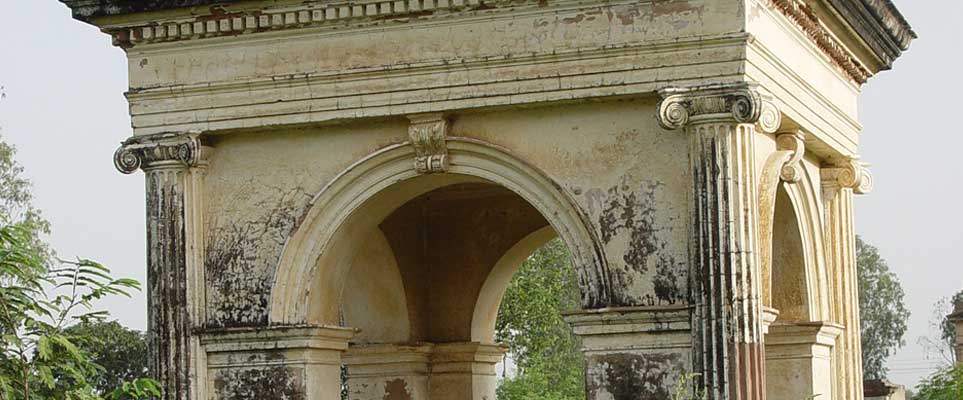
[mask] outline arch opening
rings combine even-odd
[[[409,145],[396,145],[375,153],[348,168],[318,194],[300,226],[284,246],[271,301],[271,322],[277,324],[342,325],[360,329],[344,357],[348,389],[359,399],[379,398],[400,378],[417,398],[491,398],[496,386],[494,367],[506,350],[494,343],[494,325],[499,303],[513,273],[527,256],[554,237],[559,237],[571,255],[583,304],[596,304],[608,296],[602,275],[604,258],[580,210],[548,177],[496,147],[467,139],[449,140],[450,168],[445,174],[419,174],[412,169],[413,153]],[[435,371],[450,371],[439,376]]]

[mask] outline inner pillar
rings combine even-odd
[[[799,323],[776,323],[770,326],[766,339],[767,393],[770,399],[806,399],[816,396],[820,399],[835,399],[835,366],[834,349],[837,338],[843,331],[842,326],[830,323],[814,322],[801,322]]]
[[[673,399],[679,397],[690,398],[675,392],[681,390],[688,392],[692,385],[679,384],[689,379],[692,363],[691,309],[686,306],[667,307],[641,307],[602,309],[569,313],[564,317],[582,341],[582,349],[585,359],[586,387],[587,400]]]
[[[344,357],[349,400],[390,400],[413,399],[428,399],[429,387],[430,360],[433,345],[426,343],[416,344],[384,344],[351,346]]]
[[[505,346],[474,343],[446,343],[435,345],[431,357],[431,372],[429,378],[430,400],[494,400],[497,386],[496,364],[502,360],[507,350]]]

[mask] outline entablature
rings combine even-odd
[[[76,18],[98,25],[128,52],[131,90],[127,93],[135,136],[174,131],[234,131],[495,107],[543,104],[598,98],[654,96],[660,89],[755,82],[768,89],[789,122],[808,132],[812,150],[831,156],[855,155],[859,130],[856,103],[861,83],[888,64],[874,49],[906,48],[913,32],[890,4],[879,0],[777,0],[681,1],[659,0],[597,2],[569,0],[457,0],[233,1],[171,0],[146,3],[115,0],[61,0],[73,9]],[[886,22],[863,21],[863,30],[876,25],[876,40],[852,26],[857,12],[843,13],[833,8],[850,1],[877,8]],[[752,20],[761,14],[753,6],[763,6],[779,29],[756,30]],[[746,20],[731,17],[745,12]]]

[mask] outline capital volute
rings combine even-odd
[[[692,124],[714,122],[730,122],[756,125],[759,130],[766,133],[774,133],[781,125],[781,114],[769,95],[765,94],[757,84],[741,83],[693,88],[669,88],[659,92],[662,99],[658,106],[658,119],[662,127],[672,130],[680,129]]]
[[[805,133],[800,130],[790,130],[792,131],[779,132],[776,136],[776,146],[778,150],[791,152],[789,158],[782,166],[780,172],[780,178],[787,183],[796,183],[801,180],[804,172],[802,164],[802,160],[805,154]]]
[[[872,175],[869,169],[869,164],[862,162],[859,158],[854,156],[831,160],[828,167],[821,168],[821,177],[824,185],[832,187],[849,188],[858,194],[867,194],[871,192],[874,184]]]
[[[189,168],[197,166],[202,160],[203,147],[198,132],[188,132],[186,133],[166,133],[133,137],[124,141],[114,154],[114,165],[121,173],[130,174],[140,169],[147,170],[164,167],[179,168]]]

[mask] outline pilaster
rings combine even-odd
[[[147,278],[149,366],[151,376],[160,382],[164,400],[206,399],[203,389],[205,357],[192,331],[201,327],[204,307],[204,270],[202,260],[203,249],[201,212],[203,199],[202,188],[207,147],[202,146],[199,133],[172,133],[130,138],[114,154],[114,163],[118,170],[127,175],[141,169],[145,172],[147,199]]]
[[[691,309],[687,306],[667,307],[640,307],[601,309],[567,313],[564,318],[573,328],[574,333],[582,339],[582,349],[586,362],[586,391],[588,400],[616,399],[664,399],[677,398],[677,390],[691,391],[691,387],[679,386],[690,378],[692,367],[692,350]]]
[[[207,398],[213,400],[260,399],[337,400],[341,400],[341,356],[356,331],[350,328],[319,326],[282,326],[267,328],[229,330],[201,333],[201,341],[207,356],[208,386],[212,392]]]
[[[822,190],[822,197],[825,213],[825,229],[824,236],[828,268],[830,272],[830,291],[833,298],[830,312],[835,322],[843,326],[844,330],[837,340],[836,353],[838,361],[836,368],[838,400],[859,400],[863,399],[862,380],[861,346],[855,236],[853,209],[853,195],[871,192],[873,183],[872,177],[864,164],[853,158],[838,160],[834,160],[821,170]]]
[[[690,239],[690,282],[693,304],[693,356],[709,399],[755,400],[764,398],[764,349],[762,343],[762,328],[756,203],[755,140],[756,129],[769,133],[775,132],[781,124],[781,114],[757,85],[739,84],[688,89],[668,89],[661,92],[663,99],[659,106],[659,121],[665,129],[684,129],[689,139],[690,174],[692,179],[690,201],[692,232]]]
[[[776,323],[771,326],[766,337],[767,391],[770,398],[777,399],[806,399],[814,397],[822,399],[834,399],[835,384],[834,363],[835,359],[834,350],[835,342],[843,330],[841,325],[818,322],[806,323]]]

